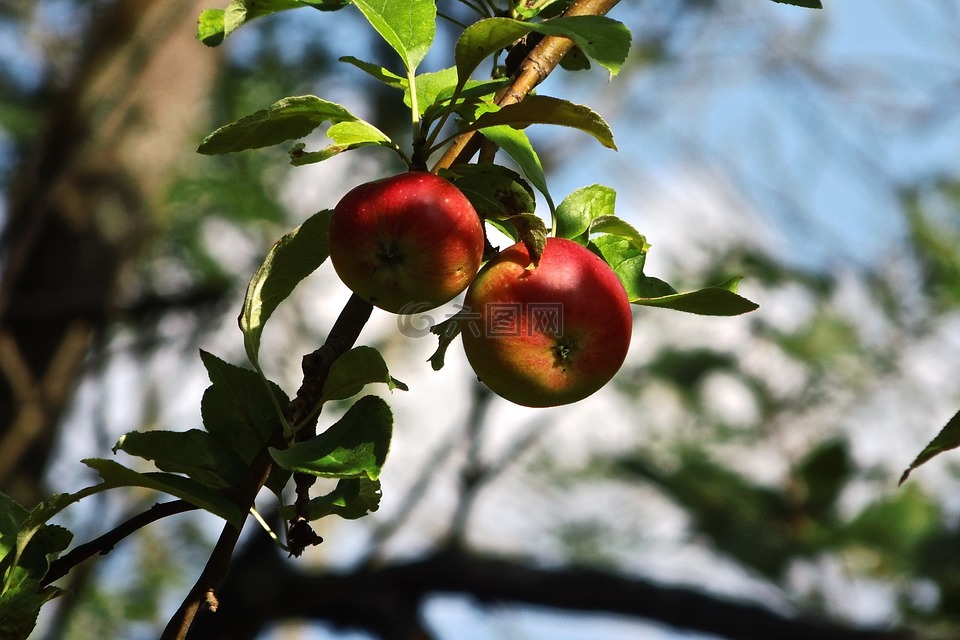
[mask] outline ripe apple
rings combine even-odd
[[[407,172],[360,185],[349,191],[337,204],[330,220],[328,238],[330,258],[339,277],[352,291],[372,304],[389,312],[401,313],[405,310],[425,311],[449,301],[468,286],[480,267],[484,246],[483,224],[470,202],[462,192],[445,179],[427,172]]]
[[[495,393],[517,404],[534,407],[555,406],[579,401],[603,387],[621,367],[629,346],[632,330],[632,314],[627,295],[617,275],[603,260],[588,249],[570,240],[550,237],[538,265],[532,268],[528,251],[523,242],[513,245],[491,259],[479,273],[467,291],[461,333],[467,359],[481,381]]]

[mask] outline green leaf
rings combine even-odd
[[[505,221],[512,225],[516,231],[518,239],[525,245],[531,260],[532,265],[538,265],[547,242],[547,230],[544,221],[536,215],[531,213],[513,215]]]
[[[596,113],[587,107],[564,100],[547,96],[537,96],[531,95],[521,102],[508,105],[495,111],[489,111],[480,116],[477,120],[462,129],[466,131],[501,125],[509,125],[516,128],[521,128],[534,124],[549,124],[572,127],[588,133],[594,137],[605,147],[616,149],[612,132],[608,124]]]
[[[326,122],[336,123],[361,121],[341,105],[323,100],[315,96],[308,95],[283,98],[266,109],[258,111],[219,128],[205,138],[198,149],[200,154],[215,155],[265,147],[304,137]]]
[[[483,163],[481,164],[464,164],[440,171],[440,175],[456,186],[470,201],[479,215],[485,219],[505,219],[518,214],[534,212],[536,204],[533,188],[515,171],[499,165]]]
[[[552,200],[548,191],[544,171],[539,158],[525,133],[507,125],[499,125],[478,130],[482,135],[496,144],[514,160],[531,184],[543,194],[553,209]]]
[[[197,39],[206,45],[212,47],[217,46],[222,43],[225,37],[225,11],[221,9],[209,9],[201,12],[198,21]]]
[[[531,31],[535,31],[548,35],[569,37],[585,55],[595,60],[613,74],[618,72],[628,54],[631,40],[630,32],[622,23],[604,16],[571,16],[538,23],[523,22],[506,18],[492,18],[478,21],[465,29],[456,43],[455,57],[459,80],[462,86],[486,57],[508,46]]]
[[[485,58],[506,47],[530,32],[532,24],[506,18],[490,18],[475,22],[466,28],[459,37],[455,46],[455,60],[460,86],[464,86],[470,76]]]
[[[611,75],[616,75],[627,58],[631,43],[631,35],[629,29],[622,23],[605,16],[586,15],[580,16],[559,17],[551,20],[531,25],[532,29],[545,35],[568,37],[573,41],[582,53],[608,70]]]
[[[606,234],[589,241],[588,246],[601,255],[619,277],[625,289],[629,300],[652,295],[644,286],[650,279],[645,276],[643,272],[647,250],[645,246],[639,246],[631,239],[611,234]],[[662,293],[676,293],[673,289]]]
[[[437,335],[439,339],[438,348],[428,360],[431,364],[433,370],[438,371],[443,367],[446,350],[453,341],[461,332],[463,315],[466,310],[462,310],[450,317],[446,320],[430,328],[431,333]]]
[[[379,65],[361,60],[352,56],[344,56],[339,58],[339,61],[350,64],[362,70],[372,77],[385,84],[403,91],[407,91],[409,84],[406,77],[400,76],[389,70]]]
[[[235,504],[227,498],[206,486],[192,479],[168,473],[139,473],[111,460],[97,459],[84,459],[83,463],[97,471],[105,483],[94,488],[99,489],[121,487],[140,487],[154,490],[177,497],[222,518],[237,528],[241,528],[246,514]]]
[[[903,473],[899,481],[901,485],[906,481],[912,471],[932,458],[944,452],[957,448],[960,444],[960,411],[951,418],[938,434],[920,453],[910,465]]]
[[[321,265],[328,257],[327,229],[332,211],[324,210],[310,217],[296,229],[285,235],[275,243],[249,282],[239,320],[239,325],[244,337],[244,344],[247,356],[251,363],[259,369],[259,349],[264,326],[279,304],[290,295],[298,283]]]
[[[45,524],[49,519],[71,504],[86,496],[99,491],[101,487],[93,487],[71,494],[56,494],[38,504],[24,517],[16,534],[16,539],[12,555],[8,552],[0,562],[0,567],[4,568],[3,583],[3,591],[32,582],[38,583],[45,574],[49,566],[49,559],[68,547],[73,535],[64,528]],[[13,514],[14,519],[23,514],[16,509]]]
[[[734,316],[756,310],[760,305],[738,295],[736,290],[739,277],[717,286],[705,288],[685,293],[676,293],[653,297],[631,297],[630,302],[638,305],[668,308],[700,315],[717,316]]]
[[[446,95],[447,99],[451,97],[453,88],[457,85],[457,74],[455,66],[438,71],[420,74],[415,77],[415,84],[419,114],[421,117],[428,108],[436,102],[439,96]],[[404,102],[408,107],[412,105],[409,92],[409,85],[404,90]]]
[[[222,446],[232,449],[248,467],[281,426],[276,406],[285,406],[289,401],[281,389],[271,382],[268,386],[257,372],[231,365],[208,353],[201,350],[201,359],[208,372],[212,384],[205,392],[201,401],[201,413],[205,427]]]
[[[381,355],[375,348],[367,346],[358,346],[339,357],[332,365],[323,388],[322,399],[326,401],[345,399],[359,393],[367,384],[376,383],[386,383],[390,389],[399,388],[403,390],[408,390],[406,385],[390,376],[386,364]]]
[[[325,477],[354,478],[365,476],[373,480],[378,478],[389,448],[392,431],[392,414],[386,402],[375,396],[365,396],[356,402],[339,421],[324,432],[306,441],[292,444],[288,449],[269,449],[273,459],[282,467],[291,471]]]
[[[557,227],[556,232],[557,237],[575,240],[581,244],[586,244],[588,237],[588,230],[592,221],[601,216],[614,215],[616,192],[611,187],[595,184],[577,190],[569,194],[558,206],[556,212]]]
[[[357,478],[344,478],[339,481],[333,491],[325,495],[314,498],[309,501],[307,511],[307,516],[309,520],[313,521],[329,515],[335,515],[345,519],[357,519],[378,510],[381,496],[380,480],[372,480],[365,476]],[[288,519],[295,513],[294,506],[288,506],[281,509],[281,516]]]
[[[304,7],[311,7],[324,11],[332,11],[340,9],[348,5],[350,0],[233,0],[225,11],[220,9],[209,9],[201,12],[199,20],[197,38],[206,45],[212,47],[221,44],[225,38],[242,25],[256,18],[282,11]]]
[[[50,517],[75,500],[68,494],[59,494],[38,505],[30,512],[6,495],[0,494],[0,638],[27,638],[35,626],[42,604],[66,592],[54,587],[41,588],[40,582],[49,570],[50,562],[69,546],[73,536],[66,528],[45,524]]]
[[[17,533],[18,533],[29,512],[28,510],[6,494],[0,493],[0,559],[4,558],[11,551],[15,549]]]
[[[40,588],[39,583],[30,581],[22,584],[0,594],[0,636],[6,640],[27,640],[35,626],[42,606],[50,600],[68,592],[52,586]]]
[[[305,144],[299,143],[290,151],[291,165],[300,166],[323,161],[346,151],[367,146],[381,146],[396,150],[396,146],[389,137],[371,124],[363,121],[351,121],[334,124],[327,131],[327,136],[336,143],[316,152],[303,152]]]
[[[354,4],[363,14],[374,28],[400,56],[407,70],[413,72],[424,58],[434,38],[436,27],[436,0],[354,0]]]
[[[807,8],[818,9],[822,9],[823,7],[821,0],[773,0],[774,2]]]
[[[130,432],[121,437],[112,450],[116,453],[119,449],[128,454],[153,461],[160,470],[176,473],[182,473],[215,490],[235,486],[245,477],[246,466],[236,453],[226,447],[207,431],[192,429],[182,432],[158,430],[145,432]]]
[[[601,215],[591,220],[587,233],[587,235],[595,233],[602,233],[619,237],[626,240],[631,248],[644,254],[650,249],[645,237],[631,225],[625,221],[613,215]]]

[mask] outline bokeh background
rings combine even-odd
[[[820,12],[759,0],[646,0],[619,4],[610,15],[631,27],[634,46],[621,74],[612,78],[602,69],[554,73],[537,91],[590,105],[611,124],[620,151],[612,152],[577,130],[531,128],[555,200],[594,182],[617,189],[617,211],[652,244],[646,271],[683,291],[743,276],[740,292],[762,306],[746,317],[710,318],[639,306],[630,356],[613,383],[583,403],[547,410],[521,409],[482,391],[455,343],[439,373],[426,363],[437,341],[398,330],[398,321],[426,326],[456,312],[455,303],[408,320],[376,312],[360,340],[377,347],[409,392],[383,392],[395,412],[395,431],[380,510],[363,520],[323,523],[324,544],[289,562],[251,522],[229,585],[236,607],[196,633],[205,638],[669,639],[742,638],[955,638],[960,636],[960,467],[950,454],[934,459],[898,487],[900,474],[960,407],[960,4],[954,0],[827,0]],[[379,149],[360,149],[315,166],[289,167],[284,146],[217,158],[193,153],[208,131],[287,95],[314,94],[341,104],[401,140],[408,120],[398,96],[337,59],[346,54],[392,66],[392,55],[351,7],[333,14],[301,8],[247,24],[215,50],[194,40],[196,17],[212,0],[3,0],[0,6],[0,217],[4,228],[0,323],[0,489],[26,504],[96,482],[80,459],[106,456],[122,433],[140,428],[198,428],[206,378],[198,348],[242,364],[242,342],[235,320],[247,281],[273,240],[359,183],[401,169]],[[155,523],[63,582],[74,594],[47,606],[35,638],[154,638],[198,574],[221,526],[216,518],[190,514]],[[263,339],[263,368],[290,393],[298,387],[300,357],[319,346],[349,294],[325,264],[278,310]],[[60,518],[82,543],[158,500],[154,493],[116,490],[85,500]],[[355,579],[413,563],[450,562],[468,557],[463,586],[379,581],[331,614],[333,593],[350,593]],[[459,26],[443,19],[424,71],[447,65]],[[441,14],[470,20],[466,4],[440,0]],[[498,568],[492,587],[468,571]]]

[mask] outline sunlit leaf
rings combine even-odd
[[[606,147],[616,149],[611,129],[602,117],[588,107],[560,99],[547,96],[528,96],[525,100],[483,114],[477,120],[462,129],[466,131],[501,125],[509,125],[516,128],[521,128],[534,124],[548,124],[572,127],[590,134]]]
[[[352,349],[335,360],[331,367],[324,385],[322,395],[324,401],[344,399],[359,393],[367,384],[378,383],[387,384],[390,389],[398,388],[402,390],[407,390],[407,386],[403,383],[390,376],[386,364],[381,355],[375,348],[367,346],[359,346]]]
[[[360,10],[374,28],[400,56],[407,70],[412,71],[421,63],[434,39],[436,24],[436,0],[353,0],[353,4]]]
[[[286,449],[271,448],[270,453],[276,463],[291,471],[325,477],[354,478],[365,476],[373,480],[378,478],[389,449],[393,422],[392,413],[385,401],[375,396],[365,396],[352,405],[345,415],[335,424],[322,433],[306,441],[294,443]]]
[[[556,235],[562,238],[572,239],[582,244],[586,243],[591,222],[600,216],[613,215],[615,210],[616,192],[611,187],[595,184],[575,190],[571,193],[557,206],[556,215],[557,224]]]
[[[249,361],[259,368],[259,349],[265,324],[280,303],[292,293],[297,284],[321,265],[328,257],[327,229],[332,211],[324,210],[311,216],[297,228],[285,235],[273,245],[266,257],[249,282],[238,322],[244,337],[244,345]]]
[[[547,187],[544,171],[538,155],[524,132],[507,125],[502,125],[480,129],[481,134],[496,144],[515,161],[529,182],[544,195],[548,202],[552,203]]]
[[[360,120],[342,106],[311,95],[283,98],[267,108],[220,127],[204,139],[198,149],[199,154],[217,155],[270,146],[286,141],[303,138],[326,122],[335,123]]]

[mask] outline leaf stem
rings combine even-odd
[[[407,70],[407,79],[410,96],[410,104],[412,127],[411,125],[413,151],[410,165],[413,170],[425,169],[426,165],[426,157],[424,153],[426,146],[422,137],[420,116],[416,84],[415,68],[411,68]]]

